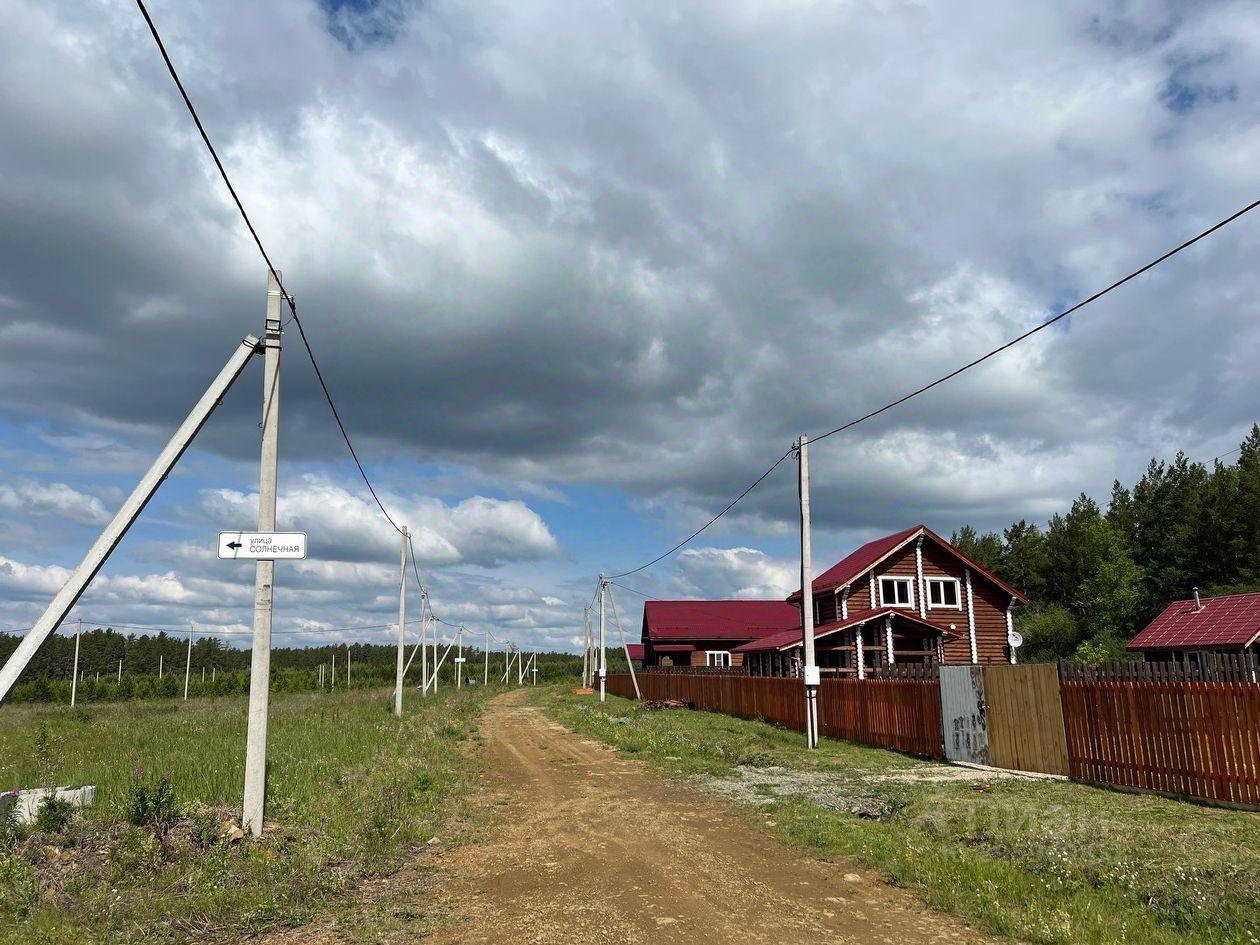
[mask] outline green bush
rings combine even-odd
[[[132,826],[153,828],[159,835],[164,832],[179,818],[179,809],[169,775],[163,775],[155,786],[143,782],[143,769],[137,768],[135,774],[137,783],[132,789],[129,808],[129,819]]]
[[[70,801],[48,794],[39,804],[33,824],[35,830],[44,833],[61,833],[74,815],[74,806]]]

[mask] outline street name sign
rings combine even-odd
[[[305,559],[307,555],[307,534],[302,532],[255,532],[230,531],[218,533],[218,558],[229,560]]]

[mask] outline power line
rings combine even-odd
[[[389,514],[376,492],[356,451],[341,418],[300,320],[294,299],[287,291],[258,234],[180,78],[143,0],[135,0],[172,78],[195,125],[260,253],[291,311],[291,320],[296,326],[319,383],[344,442],[365,484],[381,512],[393,528],[401,534],[401,529]]]
[[[1260,205],[1260,200],[1256,200],[1167,252],[1106,287],[1029,330],[977,358],[923,386],[864,415],[811,439],[815,443],[862,423],[898,406],[946,382],[1012,347],[1072,314],[1152,269],[1218,230],[1233,222]]]
[[[662,554],[650,561],[633,569],[609,576],[609,580],[624,577],[637,573],[650,567],[684,547],[715,523],[758,486],[789,456],[794,452],[794,448],[790,448],[751,484],[715,516],[686,538]]]
[[[999,354],[1065,318],[1147,272],[1260,206],[1260,200],[1256,200],[1125,276],[1036,326],[956,369],[878,408],[811,439],[815,443],[854,427],[937,387]],[[652,566],[682,548],[724,515],[765,479],[795,449],[789,449],[760,477],[713,518],[698,530],[660,556],[637,568],[610,577],[614,578],[625,577]]]

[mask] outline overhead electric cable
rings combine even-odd
[[[751,484],[716,515],[686,538],[662,554],[650,561],[633,569],[609,576],[609,580],[628,576],[650,567],[684,547],[715,523],[751,492],[775,470],[795,450],[790,448]]]
[[[1099,291],[1034,327],[975,359],[921,387],[866,414],[848,422],[810,440],[812,445],[835,434],[851,428],[900,405],[942,384],[999,354],[1056,323],[1150,270],[1251,211],[1260,205],[1260,200],[1256,200],[1191,238]]]
[[[293,297],[288,293],[257,232],[180,78],[143,0],[135,0],[172,78],[195,125],[261,255],[291,311],[291,321],[295,324],[339,431],[364,482],[384,517],[397,532],[401,533],[401,529],[385,508],[371,482],[344,425],[302,325]]]
[[[811,439],[813,444],[858,425],[892,409],[964,373],[1067,317],[1152,269],[1260,206],[1260,199],[1247,205],[1125,276],[1036,326],[954,370],[882,406]],[[698,530],[660,556],[637,568],[610,576],[616,578],[628,576],[650,567],[681,549],[729,511],[761,482],[785,459],[794,452],[794,447],[778,459],[772,467],[713,518]]]

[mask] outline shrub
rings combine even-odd
[[[38,807],[33,825],[35,830],[46,833],[61,833],[74,815],[74,806],[70,801],[57,797],[52,793],[43,798]]]
[[[137,768],[135,774],[136,784],[132,790],[130,802],[129,819],[131,824],[138,827],[150,827],[160,834],[165,832],[179,818],[179,810],[169,774],[164,774],[155,786],[143,782],[144,773],[142,768]]]

